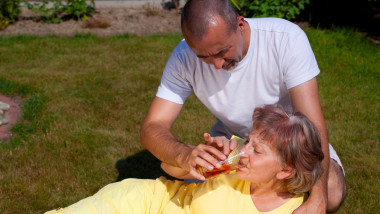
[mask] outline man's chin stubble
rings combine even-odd
[[[232,70],[237,67],[238,63],[239,62],[232,62],[230,66],[230,63],[228,68],[223,67],[223,69],[228,71]]]

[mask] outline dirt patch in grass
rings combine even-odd
[[[21,15],[18,21],[10,25],[5,29],[0,31],[0,36],[23,35],[32,35],[43,36],[47,35],[68,36],[72,36],[76,34],[84,34],[91,33],[100,36],[107,36],[127,34],[132,34],[142,36],[156,34],[177,33],[181,33],[180,24],[180,10],[174,9],[169,10],[157,7],[157,8],[149,6],[131,8],[125,7],[102,7],[96,8],[97,13],[87,21],[80,21],[70,20],[64,21],[58,24],[44,24],[41,22],[36,21],[36,14],[25,8],[22,9]]]
[[[181,33],[180,24],[180,9],[165,9],[148,6],[142,7],[102,7],[96,8],[97,13],[85,21],[80,21],[70,20],[64,21],[58,24],[45,24],[36,20],[36,14],[23,7],[18,21],[4,29],[0,31],[0,36],[28,35],[41,36],[53,35],[60,36],[72,36],[78,34],[87,34],[89,33],[100,36],[109,36],[129,34],[142,36],[156,34]],[[20,120],[22,113],[20,107],[21,103],[21,99],[6,96],[0,94],[0,101],[10,104],[11,108],[5,112],[3,116],[8,120],[8,124],[0,126],[0,141],[8,141],[12,135],[11,128]]]
[[[0,94],[0,101],[6,103],[10,106],[9,110],[5,111],[3,115],[2,116],[6,118],[9,122],[6,124],[0,125],[0,141],[8,141],[12,135],[11,130],[12,127],[21,119],[22,113],[20,106],[22,102],[21,98],[15,97],[11,97],[3,95]]]

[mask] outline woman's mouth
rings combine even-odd
[[[238,169],[242,169],[247,168],[247,165],[245,164],[240,160],[238,164]]]

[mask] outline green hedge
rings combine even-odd
[[[58,0],[50,0],[48,1],[38,2],[32,3],[26,2],[25,4],[27,8],[38,14],[36,21],[41,21],[44,23],[60,23],[65,18],[72,18],[76,20],[86,20],[90,16],[95,13],[95,0],[89,0],[88,4],[86,0],[64,0],[66,1]],[[49,7],[48,4],[53,5]]]
[[[20,12],[20,0],[0,0],[0,30],[4,29],[9,25],[7,24],[13,23],[18,19]]]
[[[310,0],[229,0],[232,4],[237,10],[239,14],[245,17],[275,17],[284,18],[290,20],[292,20],[296,18],[306,6],[310,4]]]

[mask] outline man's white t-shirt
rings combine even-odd
[[[246,20],[251,30],[249,49],[246,55],[235,68],[229,71],[215,69],[214,65],[207,64],[197,57],[189,47],[185,40],[181,41],[172,53],[166,65],[156,96],[183,105],[188,96],[193,92],[204,105],[217,117],[218,121],[212,128],[211,132],[213,136],[225,135],[229,139],[233,134],[246,139],[252,127],[252,117],[254,108],[268,104],[279,104],[286,108],[291,106],[288,90],[313,78],[319,74],[319,69],[315,57],[305,33],[296,25],[288,21],[277,18],[255,18]]]

